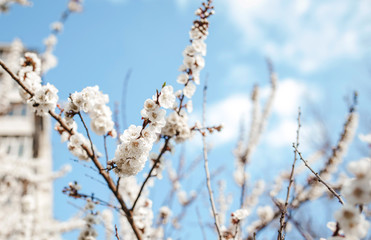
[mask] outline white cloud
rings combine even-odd
[[[278,83],[277,95],[273,106],[272,113],[277,119],[276,123],[272,126],[272,130],[268,131],[265,139],[270,146],[277,147],[290,146],[296,140],[297,120],[298,108],[304,106],[308,101],[312,102],[316,101],[316,102],[320,101],[321,97],[319,90],[313,86],[309,86],[303,82],[295,79],[287,78]],[[309,132],[312,127],[308,125],[304,127],[306,130],[301,132]],[[268,87],[263,92],[264,95],[268,95]]]
[[[251,103],[248,95],[237,94],[229,97],[223,100],[210,105],[207,110],[207,125],[212,125],[223,124],[223,130],[219,133],[213,134],[210,138],[210,142],[215,145],[220,145],[232,141],[236,141],[239,131],[240,122],[241,118],[248,119],[251,107]],[[201,113],[196,114],[194,114],[201,117]]]
[[[321,97],[315,87],[309,86],[300,81],[292,79],[284,79],[279,81],[275,100],[273,105],[272,116],[276,120],[270,124],[270,131],[265,134],[265,143],[273,147],[291,146],[291,143],[295,140],[297,125],[297,114],[299,106],[303,106],[308,99],[319,101]],[[236,142],[239,134],[241,117],[245,122],[248,128],[251,115],[251,102],[249,94],[235,94],[221,101],[211,104],[207,111],[207,115],[208,125],[218,124],[223,123],[224,127],[221,133],[214,134],[210,139],[214,145],[218,145],[232,141]],[[271,91],[269,85],[261,87],[261,97],[264,102]],[[196,115],[201,116],[200,112]]]
[[[297,67],[303,71],[313,71],[330,62],[339,58],[350,58],[362,56],[365,45],[363,42],[365,37],[369,36],[371,29],[364,23],[370,20],[371,5],[369,1],[365,0],[355,1],[344,1],[334,0],[314,2],[307,0],[293,1],[279,0],[275,1],[265,0],[229,0],[225,2],[228,12],[228,16],[237,29],[243,32],[243,39],[240,40],[246,47],[246,42],[249,48],[258,48],[265,54],[272,57],[274,60],[284,62]]]

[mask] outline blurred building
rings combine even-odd
[[[61,223],[53,219],[53,181],[60,173],[52,173],[52,162],[50,122],[49,118],[36,116],[28,105],[24,104],[19,94],[19,88],[6,72],[1,69],[0,74],[0,164],[0,240],[11,239],[30,239],[34,240],[43,239],[47,240],[60,239],[61,233],[79,226],[79,221],[72,220],[68,222]],[[20,59],[24,52],[23,44],[18,40],[9,45],[0,45],[0,57],[9,67],[16,74]]]

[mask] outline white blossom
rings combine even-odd
[[[262,222],[269,222],[272,218],[273,220],[274,214],[274,212],[270,205],[269,207],[268,205],[263,207],[258,207],[257,209],[257,213],[259,217]]]
[[[233,222],[237,223],[242,220],[246,218],[249,214],[249,211],[246,209],[239,209],[237,210],[231,214],[232,220]]]
[[[82,145],[85,145],[86,147],[90,147],[90,143],[88,139],[86,139],[83,135],[79,133],[75,133],[75,134],[71,136],[69,141],[68,144],[68,148],[72,154],[79,158],[81,160],[87,160],[89,159],[88,156],[86,152],[82,147]]]
[[[343,207],[336,212],[335,212],[334,216],[337,221],[338,222],[346,237],[349,238],[354,237],[355,239],[359,239],[365,237],[367,233],[369,227],[369,223],[366,221],[364,217],[356,207],[349,205],[344,205]]]
[[[196,87],[192,82],[188,82],[188,84],[184,87],[183,92],[183,93],[187,98],[191,98],[195,92],[196,88]]]
[[[57,94],[58,90],[52,85],[48,83],[46,84],[48,85],[44,85],[40,88],[35,91],[35,95],[28,101],[32,104],[33,108],[37,115],[41,116],[46,115],[50,112],[48,111],[53,111],[56,107],[58,99],[58,95]]]
[[[179,84],[186,84],[188,82],[189,76],[187,73],[182,73],[178,76],[177,81]]]
[[[144,107],[141,111],[141,115],[148,123],[146,127],[132,125],[126,130],[120,138],[121,140],[121,144],[117,146],[114,159],[113,158],[112,163],[116,164],[115,171],[118,175],[128,176],[135,175],[142,170],[148,158],[151,149],[156,139],[156,134],[160,133],[166,122],[165,119],[166,111],[158,106],[155,96],[154,100],[148,99],[144,102]],[[162,90],[158,102],[164,107],[173,106],[173,102],[175,101],[175,97],[173,93],[173,88],[170,86],[165,86]]]

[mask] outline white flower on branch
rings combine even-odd
[[[371,178],[371,159],[369,158],[363,158],[359,160],[351,162],[347,165],[349,171],[358,178],[360,179],[363,178]]]
[[[349,203],[356,204],[366,204],[371,202],[371,158],[363,158],[358,161],[355,161],[348,164],[348,170],[357,178],[351,179],[347,179],[343,185],[341,193]]]
[[[206,46],[205,42],[202,39],[192,40],[192,45],[195,51],[196,52],[202,55],[202,56],[206,56]]]
[[[178,113],[174,112],[167,117],[165,126],[162,130],[162,134],[168,136],[175,136],[175,140],[177,143],[182,142],[183,142],[188,139],[192,136],[190,129],[187,123],[188,118],[187,117],[186,113],[182,112],[182,114],[178,116]]]
[[[88,199],[87,202],[85,209],[89,211],[84,218],[85,225],[81,231],[79,236],[78,239],[79,240],[95,240],[98,235],[97,231],[94,229],[94,225],[98,223],[97,214],[98,213],[93,213],[95,206],[94,202],[90,199]]]
[[[192,83],[194,82],[188,82],[188,84],[184,87],[183,92],[184,95],[188,98],[192,98],[192,97],[194,94],[196,90],[196,86]]]
[[[178,76],[177,81],[179,84],[186,84],[189,78],[188,74],[186,73],[182,73]]]
[[[51,28],[53,31],[60,32],[63,30],[63,23],[58,21],[57,22],[53,22],[51,25]]]
[[[70,0],[68,4],[68,7],[69,11],[74,12],[81,12],[83,9],[82,4],[82,0]]]
[[[232,223],[236,224],[247,217],[249,215],[249,211],[246,209],[239,209],[237,210],[231,214],[231,217]]]
[[[159,209],[159,217],[161,221],[162,224],[166,224],[168,221],[172,213],[172,212],[169,207],[165,206],[164,206]]]
[[[90,146],[90,144],[89,140],[85,138],[82,134],[78,133],[75,133],[75,134],[71,136],[68,144],[68,148],[70,152],[81,160],[88,160],[89,158],[86,152],[82,147],[82,145],[89,146]]]
[[[58,99],[58,95],[57,94],[58,90],[52,85],[48,83],[47,84],[42,86],[38,89],[35,92],[35,94],[29,101],[34,108],[33,108],[37,115],[42,116],[47,115],[49,111],[53,111],[56,107]]]
[[[31,71],[35,72],[38,75],[40,75],[41,71],[41,61],[38,57],[36,53],[27,52],[23,55],[25,56],[20,59],[20,66],[21,64],[22,68],[29,67],[27,66],[31,67],[30,70]]]
[[[272,207],[267,205],[267,206],[262,207],[258,207],[257,209],[257,213],[259,217],[262,222],[268,222],[273,219],[274,215],[274,211],[273,211]]]
[[[100,91],[98,86],[93,87],[87,87],[80,92],[76,92],[72,94],[69,99],[70,100],[69,104],[65,108],[65,113],[66,117],[72,116],[80,111],[85,111],[83,112],[88,113],[91,119],[91,127],[94,132],[98,135],[104,135],[108,133],[114,138],[116,134],[114,127],[114,123],[112,120],[112,112],[106,104],[110,101],[108,95],[104,94]]]
[[[359,239],[364,237],[368,234],[367,233],[369,227],[369,223],[365,220],[365,216],[360,213],[359,209],[354,206],[350,205],[344,205],[341,209],[336,212],[335,212],[334,216],[337,221],[338,222],[341,229],[344,233],[347,238],[352,239]]]
[[[174,104],[176,98],[173,92],[173,87],[171,86],[166,86],[162,88],[161,93],[158,100],[159,100],[160,106],[167,109],[172,107]]]
[[[165,86],[162,90],[159,96],[154,96],[153,100],[147,99],[144,104],[144,108],[141,110],[141,114],[144,119],[144,126],[139,126],[131,125],[127,130],[126,129],[121,137],[122,143],[117,147],[114,159],[110,162],[116,164],[115,172],[120,175],[128,176],[135,175],[142,170],[152,148],[153,144],[156,139],[156,134],[160,133],[162,128],[165,126],[165,119],[166,111],[160,108],[160,105],[164,107],[173,106],[175,99],[173,92],[173,88],[170,86]]]

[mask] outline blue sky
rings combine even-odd
[[[309,139],[305,149],[310,150],[310,139],[316,139],[317,130],[312,109],[314,105],[321,112],[333,143],[337,140],[348,108],[343,98],[351,95],[355,89],[360,93],[360,112],[366,116],[361,118],[361,132],[367,133],[370,120],[367,116],[371,90],[370,83],[371,2],[366,0],[293,1],[283,0],[272,1],[264,0],[215,0],[216,15],[211,18],[205,69],[201,72],[201,80],[209,73],[208,110],[208,120],[210,124],[224,122],[225,131],[209,139],[215,147],[210,156],[213,170],[220,165],[228,165],[222,178],[231,178],[233,157],[232,150],[236,142],[240,116],[244,115],[248,126],[250,111],[249,95],[255,82],[261,86],[263,98],[267,96],[269,82],[265,59],[266,55],[271,58],[279,77],[279,86],[277,99],[267,133],[262,139],[262,145],[257,149],[251,168],[253,179],[260,178],[258,172],[268,164],[261,159],[269,159],[275,168],[267,168],[266,173],[273,174],[291,163],[291,144],[295,136],[297,107],[302,107],[304,121],[303,134]],[[86,86],[99,85],[102,91],[109,94],[112,108],[115,101],[121,102],[123,80],[128,70],[132,69],[126,105],[128,122],[132,124],[140,124],[140,110],[145,99],[151,96],[165,81],[177,88],[176,79],[182,59],[181,53],[188,43],[188,32],[194,18],[194,11],[201,2],[197,0],[92,0],[84,2],[84,12],[71,15],[58,39],[55,53],[60,64],[45,76],[45,80],[55,85],[59,90],[60,99],[67,99],[69,93],[82,90]],[[26,46],[32,49],[43,50],[43,41],[50,33],[50,23],[57,21],[68,1],[38,0],[29,8],[14,6],[9,13],[0,16],[0,42],[10,42],[16,37],[20,38]],[[73,201],[60,193],[62,187],[78,177],[86,191],[96,190],[100,184],[86,176],[96,174],[70,160],[71,156],[61,144],[58,136],[54,132],[53,139],[55,170],[67,163],[72,164],[74,171],[65,178],[55,181],[55,214],[58,219],[68,219],[76,210],[66,201]],[[191,159],[201,152],[198,139],[186,146],[187,156]],[[195,110],[193,119],[200,116],[202,91],[199,86],[193,102]],[[181,236],[201,236],[198,229]],[[198,183],[192,178],[187,186],[190,190]],[[194,174],[200,179],[203,175],[201,166]],[[230,192],[237,191],[229,180]],[[160,195],[155,187],[153,194],[154,199]],[[114,150],[113,145],[110,150],[112,157]],[[191,217],[186,220],[193,224]]]

